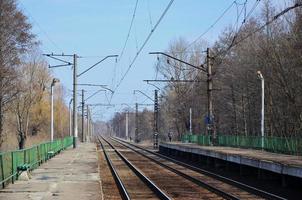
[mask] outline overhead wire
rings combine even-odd
[[[292,6],[288,7],[277,14],[270,20],[269,20],[261,26],[243,37],[240,39],[236,41],[237,38],[239,34],[240,30],[234,36],[231,43],[230,44],[225,50],[217,54],[215,57],[221,56],[223,53],[224,57],[231,49],[247,39],[252,36],[256,33],[260,31],[270,24],[272,23],[285,14],[294,9],[302,6],[302,3],[296,3]],[[248,13],[247,18],[249,15]],[[261,0],[256,0],[259,1]]]
[[[246,5],[248,0],[245,0],[244,3],[239,3],[235,0],[230,4],[214,22],[211,26],[210,26],[200,35],[192,42],[186,47],[185,47],[183,51],[180,52],[184,53],[182,52],[187,52],[186,50],[199,40],[213,28],[225,15],[234,5],[236,5],[238,10],[238,5],[243,5],[243,7],[240,12],[237,11],[237,20],[236,26],[238,26],[238,21],[243,12],[244,11],[245,11],[244,20],[246,19]],[[187,90],[179,96],[181,98],[191,92],[194,87],[194,85],[197,83],[195,82],[191,82],[193,83],[188,83],[189,85],[189,89]],[[197,80],[200,74],[200,71],[198,71],[198,72],[193,79],[193,80]],[[252,6],[254,7],[250,10],[254,10],[256,6]],[[248,15],[249,16],[252,12],[250,11]],[[260,0],[255,0],[258,1]]]
[[[121,78],[117,85],[114,89],[114,92],[117,90],[133,66],[136,60],[142,51],[149,40],[153,34],[164,17],[171,6],[173,4],[174,0],[170,0],[170,1],[160,17],[154,26],[154,27],[150,32],[144,42],[141,46],[137,52],[135,56],[128,67],[126,71]],[[111,96],[111,101],[114,95],[114,93]]]
[[[147,8],[149,17],[149,21],[151,29],[153,28],[152,15],[151,14],[150,5],[150,1],[149,0],[145,1],[147,2]]]
[[[236,29],[236,33],[238,33],[241,29],[243,26],[243,25],[255,10],[257,7],[260,1],[261,0],[256,0],[252,7],[248,13],[249,14],[246,14],[246,10],[247,2],[249,0],[244,0],[246,1],[242,4],[241,4],[236,1],[233,2],[236,6],[241,5],[243,5],[243,7],[239,13],[237,12],[236,28],[237,30],[238,24],[239,19],[243,12],[244,10],[244,18],[241,24],[241,25],[237,31]],[[197,82],[192,82],[194,83],[190,83],[190,85],[189,89],[184,92],[184,93],[180,95],[181,98],[189,93],[193,88],[196,83]],[[231,9],[233,4],[232,4],[219,16],[224,16],[226,12],[230,9]],[[194,80],[198,80],[197,79],[200,73],[200,71],[198,71],[198,72],[194,78]],[[217,23],[217,19],[215,22]],[[238,10],[238,7],[237,8]]]
[[[213,28],[224,16],[231,8],[235,5],[236,1],[233,1],[222,13],[214,22],[213,24],[212,24],[194,40],[185,48],[184,47],[184,51],[185,51],[195,43],[198,41]]]
[[[38,25],[37,26],[40,30],[46,37],[49,42],[58,50],[62,52],[65,52],[61,49],[63,48],[58,47],[60,46],[54,42],[54,41],[49,35],[41,26],[29,11],[25,8],[24,4],[20,1],[18,1],[19,5],[21,5],[23,10],[25,11],[34,24]]]
[[[255,10],[259,4],[261,0],[256,0],[249,12],[248,14],[245,14],[245,16],[241,24],[241,25],[238,30],[237,29],[233,37],[230,45],[229,46],[231,47],[233,43],[234,43],[240,32],[243,26],[247,21],[251,15]]]
[[[119,61],[121,59],[124,53],[127,43],[129,39],[133,24],[136,14],[136,12],[138,4],[138,0],[136,0],[135,6],[133,12],[132,17],[128,31],[125,42],[124,43],[122,50],[119,57]]]

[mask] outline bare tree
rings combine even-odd
[[[31,110],[33,106],[42,100],[46,87],[50,81],[50,76],[46,64],[37,57],[32,57],[30,61],[22,64],[18,69],[20,75],[18,79],[17,89],[18,91],[16,98],[13,102],[12,109],[16,117],[19,147],[19,149],[23,149],[25,146],[25,142],[28,134],[29,128]]]
[[[17,7],[15,0],[1,0],[0,3],[0,64],[0,146],[3,141],[3,121],[4,113],[7,108],[8,103],[15,98],[18,91],[15,86],[17,77],[15,69],[20,62],[20,56],[30,48],[33,44],[34,36],[31,32],[31,25],[27,21],[26,17]]]

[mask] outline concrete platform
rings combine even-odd
[[[287,175],[302,178],[302,156],[295,156],[279,154],[258,150],[246,149],[235,148],[229,147],[222,147],[204,146],[188,143],[173,142],[171,143],[161,143],[159,146],[161,151],[167,151],[172,150],[194,154],[195,154],[222,160],[229,162],[248,166],[270,171],[276,173],[283,175]]]
[[[101,199],[100,185],[99,183],[98,164],[95,144],[89,143],[85,144],[80,144],[77,149],[69,149],[64,151],[39,167],[32,172],[32,178],[28,181],[16,181],[15,184],[10,184],[7,188],[0,190],[0,200],[73,200],[77,199],[84,200],[97,200]]]

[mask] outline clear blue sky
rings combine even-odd
[[[33,25],[33,31],[41,42],[41,50],[45,53],[60,53],[71,54],[76,53],[84,58],[79,59],[79,73],[105,56],[111,54],[120,54],[129,28],[136,0],[45,0],[41,1],[33,0],[22,0],[19,5],[24,11]],[[133,95],[133,89],[142,90],[152,97],[154,88],[141,80],[155,78],[154,66],[157,57],[147,54],[151,51],[164,51],[172,41],[180,37],[192,41],[208,28],[234,0],[175,0],[170,9],[154,33],[114,96],[111,103],[116,104],[126,103],[131,104],[138,102],[152,103],[141,95]],[[105,84],[114,89],[137,52],[137,46],[140,47],[170,0],[139,0],[136,15],[130,37],[123,56],[117,64],[113,58],[107,60],[81,77],[78,82],[82,83]],[[235,23],[237,15],[237,9],[234,5],[226,14],[203,38],[211,43],[216,40],[218,35],[227,26]],[[60,79],[66,90],[66,103],[71,98],[72,80],[72,72],[70,66],[53,70],[54,76]],[[109,120],[115,112],[123,108],[119,105],[113,108],[95,107],[94,112],[102,115],[95,114],[94,119]],[[107,103],[105,93],[101,92],[89,100],[89,103]],[[97,88],[86,88],[87,96],[91,95]],[[248,11],[256,0],[248,0]],[[259,6],[253,14],[259,13]],[[246,0],[237,0],[238,3],[242,3]],[[49,60],[49,64],[58,64]],[[276,1],[283,4],[284,0]],[[106,94],[110,97],[110,93]]]

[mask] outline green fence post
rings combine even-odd
[[[12,150],[11,154],[11,158],[12,162],[11,161],[12,167],[12,171],[11,169],[12,176],[11,180],[12,178],[12,183],[14,183],[14,154]]]
[[[24,150],[24,157],[23,164],[27,163],[26,162],[26,156],[27,158],[26,154],[26,150]]]
[[[1,176],[2,180],[2,188],[6,187],[5,186],[5,183],[3,182],[5,178],[4,173],[3,159],[3,154],[0,155],[1,163],[1,172],[2,178]]]

